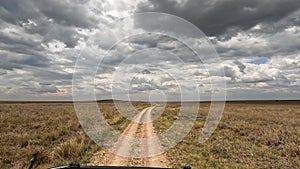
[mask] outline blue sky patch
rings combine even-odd
[[[259,57],[257,58],[256,58],[249,62],[249,63],[254,64],[260,65],[261,64],[266,64],[268,62],[268,58],[264,57]]]

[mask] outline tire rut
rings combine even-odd
[[[164,154],[152,157],[140,158],[128,158],[126,154],[130,154],[135,153],[135,156],[140,157],[144,157],[153,154],[158,154],[161,150],[161,146],[159,140],[155,135],[154,127],[152,123],[151,112],[154,107],[150,107],[145,109],[135,116],[131,123],[127,127],[113,147],[111,148],[109,152],[102,150],[95,153],[91,159],[91,162],[87,165],[110,166],[133,166],[156,167],[169,167],[169,162]],[[142,138],[140,142],[132,141],[132,138]],[[117,154],[122,154],[122,156],[116,155]]]

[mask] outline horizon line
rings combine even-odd
[[[152,103],[176,103],[181,102],[185,103],[194,102],[206,102],[204,103],[211,102],[272,102],[289,101],[293,102],[294,101],[300,101],[300,99],[257,99],[230,99],[226,100],[213,100],[215,101],[207,100],[189,100],[183,101],[177,100],[179,101],[174,100],[170,101],[155,101]],[[95,100],[82,100],[78,101],[70,100],[0,100],[0,103],[67,103],[86,102],[95,102]],[[100,100],[96,100],[96,102],[112,102],[116,101],[125,102],[143,102],[150,103],[150,101],[138,100],[119,100],[107,99],[104,99]]]

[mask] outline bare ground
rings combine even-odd
[[[133,166],[156,167],[169,167],[169,162],[165,155],[160,153],[161,151],[161,146],[159,141],[157,137],[153,137],[156,135],[154,129],[151,116],[151,112],[154,107],[150,107],[143,110],[138,114],[135,117],[125,130],[118,140],[115,144],[115,146],[108,151],[102,150],[95,153],[91,159],[91,162],[87,165],[102,166]],[[133,138],[142,138],[140,142],[133,141],[132,137]],[[135,158],[127,157],[134,153]],[[161,155],[147,157],[152,154],[159,154]],[[115,155],[117,154],[121,154],[123,156]]]

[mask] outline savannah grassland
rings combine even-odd
[[[287,168],[300,168],[300,106],[299,102],[237,102],[235,103],[227,103],[224,111],[222,120],[210,139],[203,144],[198,143],[198,138],[200,135],[210,104],[206,103],[201,104],[197,120],[191,131],[182,142],[167,152],[168,158],[173,166],[178,166],[189,165],[193,168],[276,168],[280,169]],[[154,122],[156,128],[159,133],[163,132],[171,126],[177,115],[179,108],[179,104],[169,104],[166,110],[159,119]]]
[[[189,165],[193,168],[300,168],[300,102],[236,102],[234,103],[227,103],[221,122],[215,132],[210,139],[203,144],[198,143],[198,137],[199,137],[209,109],[209,103],[201,103],[200,109],[197,120],[194,125],[191,131],[182,142],[167,152],[168,159],[173,167],[177,167]],[[71,162],[88,163],[93,153],[101,149],[92,141],[85,134],[77,119],[72,103],[0,103],[0,168],[27,168],[33,153],[39,152],[36,168],[46,168],[61,165],[66,165]],[[100,108],[108,122],[114,129],[122,131],[126,128],[130,121],[121,116],[111,102],[98,103]],[[173,123],[177,116],[180,104],[176,103],[168,103],[165,110],[160,117],[153,122],[157,133],[161,133],[167,130]],[[150,104],[142,103],[134,103],[134,106],[139,110],[146,108]]]

